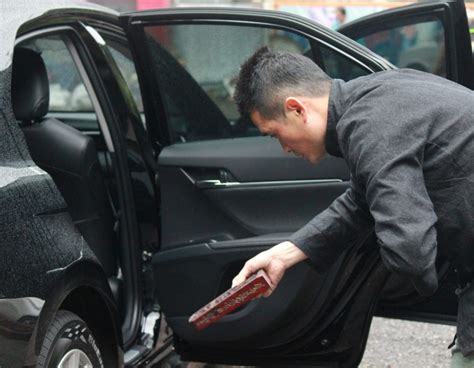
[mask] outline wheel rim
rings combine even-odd
[[[61,360],[57,367],[58,368],[94,368],[90,360],[86,354],[82,351],[78,349],[74,349],[68,352]]]

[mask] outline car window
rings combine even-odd
[[[327,46],[319,45],[318,49],[321,55],[321,65],[327,74],[332,78],[337,79],[341,79],[347,81],[368,74],[368,71],[360,65],[354,61],[344,56],[335,50]]]
[[[92,103],[75,64],[64,41],[60,35],[52,35],[23,42],[20,46],[32,49],[40,53],[46,67],[48,75],[50,91],[50,102],[49,111],[55,112],[74,111],[93,112]]]
[[[414,24],[409,24],[380,31],[374,32],[359,38],[356,41],[385,58],[393,64],[400,68],[410,68],[432,73],[445,77],[446,75],[446,65],[444,32],[442,24],[438,19],[434,19]]]
[[[60,117],[63,121],[81,130],[98,130],[97,118],[91,100],[75,63],[66,44],[66,39],[61,35],[49,35],[23,41],[19,46],[32,49],[40,54],[45,64],[48,76],[50,93],[50,97],[48,114],[54,116]]]
[[[109,50],[125,80],[132,94],[140,113],[143,113],[143,102],[140,90],[136,68],[126,41],[117,41],[106,34],[101,34],[106,41]]]
[[[331,77],[350,79],[368,73],[353,61],[344,57],[328,47],[322,46],[316,50],[309,40],[295,33],[272,28],[220,25],[181,25],[153,26],[145,27],[145,33],[154,69],[154,75],[159,85],[172,142],[183,142],[201,140],[254,136],[260,134],[250,121],[241,117],[233,98],[236,79],[241,64],[259,48],[266,45],[273,49],[303,54],[319,61],[322,68],[328,71]]]

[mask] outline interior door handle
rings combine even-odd
[[[240,187],[238,188],[265,186],[265,187],[272,186],[276,186],[278,187],[283,186],[324,184],[342,183],[344,181],[340,179],[320,179],[298,180],[272,181],[244,182],[239,182],[234,180],[224,181],[220,179],[214,179],[196,180],[191,177],[185,170],[181,169],[182,172],[195,187],[199,189],[213,189],[233,187]]]
[[[221,180],[200,180],[202,181],[197,181],[195,182],[195,186],[200,189],[206,189],[219,188],[238,185],[241,183],[235,182],[221,182]]]
[[[266,186],[264,187],[272,186],[281,187],[279,186],[294,185],[304,185],[325,184],[340,183],[344,182],[340,179],[316,179],[312,180],[300,180],[278,181],[251,182],[222,182],[219,180],[204,180],[195,182],[196,187],[200,189],[213,189],[231,187],[251,187]]]

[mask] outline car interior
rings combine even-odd
[[[118,274],[118,254],[117,249],[119,240],[115,224],[115,207],[110,185],[107,185],[94,139],[65,123],[48,115],[50,88],[46,67],[40,53],[25,47],[17,47],[14,54],[12,78],[12,102],[15,116],[24,134],[33,161],[41,168],[50,174],[65,200],[69,212],[75,225],[98,258],[107,276],[115,298],[119,301],[120,285]]]

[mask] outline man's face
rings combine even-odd
[[[284,117],[273,119],[266,119],[257,111],[251,112],[251,119],[261,133],[278,139],[284,151],[290,153],[290,152],[309,161],[314,164],[320,161],[325,154],[325,124],[323,129],[317,124],[322,122],[318,117],[306,111],[302,112],[296,109],[292,110],[288,110]]]

